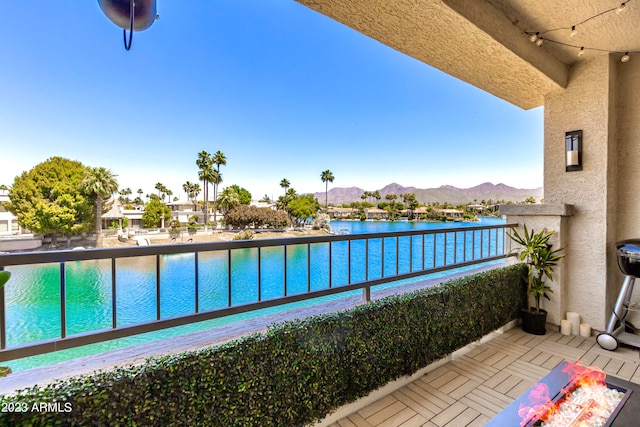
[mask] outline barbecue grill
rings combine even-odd
[[[612,351],[617,349],[620,342],[635,347],[640,348],[640,337],[634,334],[625,331],[625,319],[631,307],[630,300],[636,278],[640,277],[640,239],[630,239],[621,241],[616,243],[618,266],[625,276],[621,289],[615,304],[614,309],[609,321],[606,331],[598,335],[596,340],[600,346],[604,349]]]

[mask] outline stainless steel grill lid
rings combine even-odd
[[[640,239],[628,239],[616,243],[618,264],[622,272],[626,275],[630,275],[636,277],[640,277]]]

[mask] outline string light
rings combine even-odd
[[[624,2],[617,8],[616,9],[616,14],[620,15],[622,13],[626,10],[626,2]]]
[[[546,41],[568,47],[579,49],[578,54],[579,57],[583,56],[585,50],[591,50],[610,53],[616,53],[623,55],[620,60],[624,63],[630,61],[630,54],[636,53],[640,53],[635,51],[622,53],[618,51],[611,51],[604,49],[574,45],[551,39],[542,35],[562,30],[570,30],[570,37],[574,38],[578,33],[577,27],[582,25],[591,20],[601,16],[615,11],[616,14],[619,15],[628,9],[627,5],[631,0],[626,0],[616,7],[605,10],[594,15],[582,21],[568,27],[561,27],[543,31],[531,32],[526,31],[524,32],[529,38],[530,42],[534,43],[538,46],[540,46]]]

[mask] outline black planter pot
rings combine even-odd
[[[537,335],[546,335],[546,329],[547,311],[541,309],[538,315],[533,307],[529,310],[522,309],[522,328],[525,332]]]

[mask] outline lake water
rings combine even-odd
[[[12,277],[6,288],[7,347],[60,337],[60,268],[58,264],[11,267]],[[350,276],[352,283],[382,277],[383,239],[370,240],[368,264],[364,262],[364,241],[352,241],[351,246],[351,272],[348,267],[348,242],[334,242],[331,249],[332,264],[329,269],[329,244],[312,245],[308,272],[306,245],[289,246],[287,250],[287,295],[328,288],[330,282],[333,287],[347,284]],[[110,328],[112,324],[111,281],[111,260],[95,260],[65,263],[67,335]],[[155,256],[117,259],[116,315],[118,327],[156,319],[156,279]],[[6,363],[15,371],[197,331],[290,308],[304,306],[348,295],[346,293],[227,317],[48,354],[26,358]],[[407,237],[399,239],[397,260],[395,238],[384,246],[384,276],[410,272],[411,266],[442,266],[446,255],[449,264],[455,255],[460,263],[465,252],[468,258],[480,255],[480,238],[472,248],[470,238],[466,248],[459,242],[456,255],[450,238],[445,250],[443,241],[436,239],[434,252],[434,236],[425,236],[424,245],[421,236]],[[194,313],[194,286],[195,278],[193,253],[161,256],[160,279],[160,309],[162,318]],[[199,305],[200,311],[226,307],[229,303],[227,251],[199,253]],[[235,305],[258,301],[257,248],[238,250],[232,252],[231,302]],[[484,218],[478,223],[388,222],[384,221],[331,221],[333,230],[346,230],[352,234],[504,224],[502,219]],[[284,296],[284,254],[282,248],[263,248],[261,252],[261,300]],[[501,235],[498,241],[485,238],[483,251],[502,249]],[[404,283],[435,277],[431,275],[402,281]],[[412,259],[408,252],[409,239],[413,239]],[[373,288],[397,286],[399,281]]]

